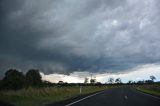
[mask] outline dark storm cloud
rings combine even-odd
[[[81,1],[69,0],[29,0],[26,1],[18,0],[11,1],[7,0],[1,0],[0,3],[0,70],[3,73],[7,69],[13,67],[18,68],[22,70],[26,70],[30,68],[38,68],[47,73],[57,72],[60,73],[69,73],[75,71],[91,71],[98,72],[105,71],[116,72],[128,69],[139,65],[151,63],[159,63],[160,41],[159,30],[160,26],[159,5],[160,4],[158,0],[146,0],[142,1],[122,0],[123,1],[115,0],[85,0]]]

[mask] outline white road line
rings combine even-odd
[[[141,91],[136,90],[138,91],[136,92],[138,92],[145,95],[149,96],[153,98],[159,99],[160,101],[160,98],[152,95],[150,94],[145,93]]]
[[[64,106],[70,106],[81,101],[91,97],[101,93],[105,91],[100,91],[102,92],[98,92],[94,94],[88,96],[76,101],[66,105]]]

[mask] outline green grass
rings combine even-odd
[[[34,88],[23,89],[16,91],[7,91],[9,90],[0,91],[0,100],[9,103],[15,104],[17,106],[44,106],[46,104],[54,102],[59,101],[65,100],[70,98],[73,97],[80,95],[79,91],[79,87],[77,86],[73,86],[75,87],[52,87],[38,88],[40,89]],[[105,86],[84,86],[86,87],[82,87],[82,94],[86,94],[91,93],[103,90],[108,88]]]
[[[136,87],[136,89],[142,92],[150,94],[155,96],[159,96],[160,98],[160,85],[158,84],[153,84],[151,85],[140,85]]]

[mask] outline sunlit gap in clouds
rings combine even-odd
[[[98,82],[105,83],[107,82],[109,78],[115,78],[113,79],[120,78],[122,79],[122,82],[127,83],[129,80],[136,81],[148,80],[151,75],[153,75],[157,78],[156,79],[155,81],[159,81],[160,79],[160,65],[154,64],[147,64],[149,65],[145,65],[139,66],[130,70],[128,70],[122,73],[123,72],[115,73],[100,73],[96,72],[98,73],[82,72],[73,72],[68,75],[62,74],[52,73],[54,74],[45,74],[42,72],[41,71],[42,79],[45,80],[52,82],[57,83],[60,81],[66,82],[69,83],[83,83],[85,78],[86,78],[86,77],[90,79],[91,78],[91,74],[94,78],[96,78],[97,83]]]

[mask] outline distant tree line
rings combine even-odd
[[[128,84],[153,84],[156,78],[155,76],[151,75],[149,78],[151,79],[145,80],[134,81],[130,80],[126,83]],[[108,84],[123,84],[120,78],[118,78],[114,80],[114,78],[109,78],[108,80]]]
[[[4,78],[0,81],[0,89],[11,89],[16,90],[20,89],[24,87],[30,87],[30,86],[34,87],[38,87],[42,86],[42,81],[41,76],[39,72],[40,71],[36,69],[32,69],[28,70],[28,71],[25,75],[21,72],[17,71],[19,70],[13,69],[8,69],[10,70],[6,71]]]
[[[56,86],[60,87],[65,86],[96,86],[113,85],[123,85],[123,84],[120,78],[118,78],[114,80],[114,78],[110,78],[108,79],[108,83],[103,84],[100,82],[96,82],[96,81],[95,77],[94,79],[91,78],[89,83],[89,79],[87,78],[84,79],[84,83],[69,83],[61,81],[60,81],[57,83],[50,83],[52,82],[42,80],[42,78],[40,74],[38,69],[31,69],[26,72],[26,74],[25,74],[21,72],[16,69],[10,69],[8,70],[7,70],[3,79],[1,80],[0,81],[0,90],[4,90],[2,89],[9,90],[16,90],[24,88],[33,87],[39,87]],[[152,75],[149,80],[145,80],[134,82],[136,81],[129,80],[127,84],[129,85],[138,84],[153,84],[156,77]],[[159,83],[160,83],[160,82],[156,82]]]
[[[122,84],[122,82],[120,78],[118,78],[114,80],[114,78],[109,78],[108,81],[109,84]]]
[[[136,82],[134,81],[129,80],[127,84],[151,84],[155,83],[156,77],[152,75],[148,78],[151,78],[147,80],[141,80]],[[159,82],[158,81],[158,83],[159,83]]]

